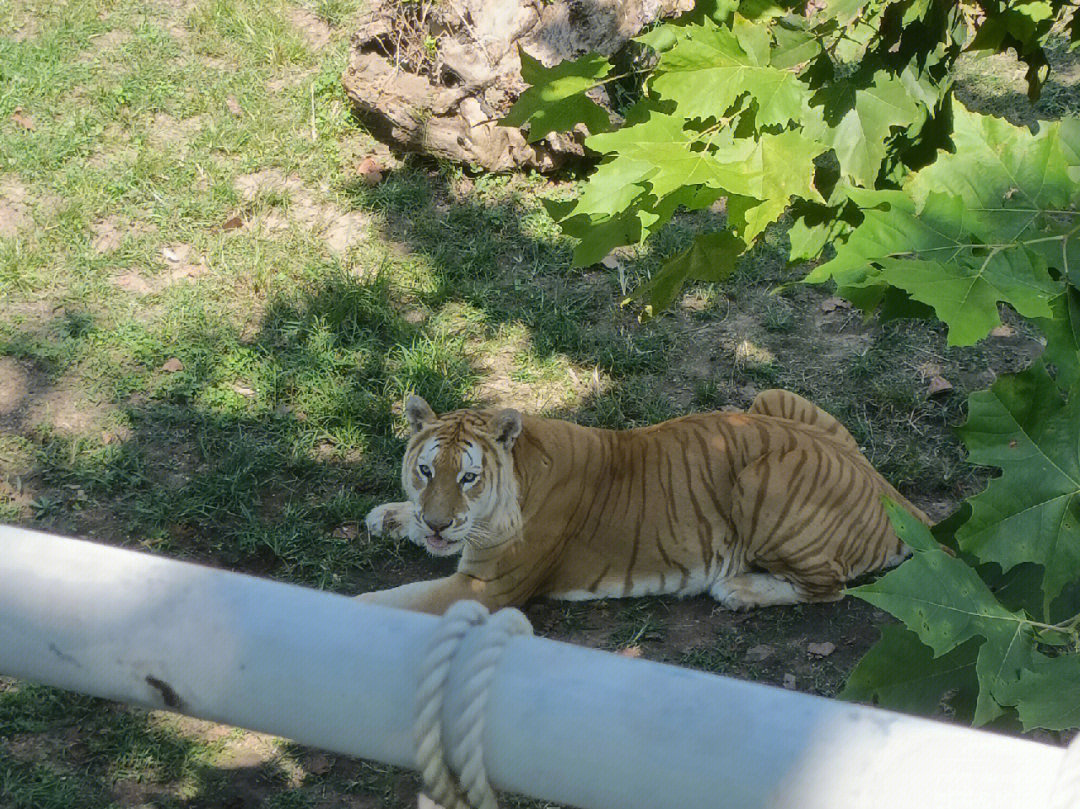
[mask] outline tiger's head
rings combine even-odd
[[[521,528],[521,514],[512,456],[513,444],[523,428],[521,414],[515,410],[460,410],[437,416],[425,400],[413,394],[407,401],[405,410],[411,433],[402,465],[402,484],[409,498],[416,506],[412,523],[407,529],[410,538],[436,556],[447,556],[459,552],[467,545],[477,548],[493,547],[516,534]]]

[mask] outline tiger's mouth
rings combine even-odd
[[[430,553],[437,556],[446,556],[454,554],[462,544],[463,540],[455,540],[447,538],[438,532],[433,532],[424,538],[425,545]]]

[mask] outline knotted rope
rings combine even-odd
[[[476,601],[460,601],[451,606],[444,615],[432,640],[423,664],[417,697],[414,730],[417,746],[416,760],[428,795],[445,809],[497,809],[497,800],[488,780],[484,762],[482,742],[488,693],[495,669],[506,645],[513,636],[532,633],[532,627],[523,614],[515,609],[504,609],[492,614]],[[442,723],[445,688],[452,662],[467,635],[475,633],[479,650],[464,661],[463,694],[465,706],[448,734]],[[458,759],[464,762],[460,773],[455,774],[448,765],[447,744]]]

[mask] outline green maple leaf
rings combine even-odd
[[[669,306],[685,283],[690,280],[718,282],[727,279],[735,269],[737,259],[746,249],[746,244],[729,230],[698,235],[692,245],[667,261],[660,271],[647,283],[637,289],[630,299],[647,301],[642,318],[648,318]]]
[[[904,290],[913,299],[933,307],[938,317],[949,326],[949,345],[971,345],[1000,323],[998,301],[1006,301],[1025,317],[1051,317],[1050,302],[1061,294],[1062,285],[1052,279],[1040,254],[1009,238],[1024,230],[1028,213],[1012,211],[972,212],[962,198],[934,193],[928,196],[921,211],[903,192],[882,192],[862,197],[886,205],[864,210],[864,220],[831,261],[817,267],[806,279],[810,284],[833,278],[843,287],[881,286],[882,281]],[[1005,244],[988,246],[983,240],[989,238],[1006,239]]]
[[[1075,653],[1052,657],[1035,652],[1027,668],[1020,673],[1019,681],[1015,689],[1016,706],[1025,731],[1034,728],[1043,728],[1053,730],[1065,730],[1080,727],[1080,654]]]
[[[719,181],[729,194],[728,207],[729,223],[744,241],[750,242],[781,215],[794,197],[821,200],[813,184],[813,160],[824,148],[794,130],[776,134],[763,134],[756,142],[739,139],[734,144],[752,143],[752,147],[736,159],[730,159],[724,150],[718,150],[717,157],[726,160],[718,170]]]
[[[652,162],[625,156],[618,156],[613,159],[600,164],[590,177],[573,209],[575,214],[586,214],[597,219],[614,216],[628,209],[636,199],[646,192],[641,182],[658,172],[659,168]]]
[[[915,633],[900,626],[886,625],[881,628],[881,638],[859,662],[839,695],[842,699],[872,703],[899,711],[927,715],[937,714],[947,699],[958,715],[969,719],[974,710],[978,686],[975,668],[980,643],[975,637],[936,657],[929,647],[920,642]]]
[[[1054,365],[1056,369],[1056,381],[1059,387],[1064,390],[1072,389],[1080,379],[1080,291],[1069,285],[1063,294],[1052,302],[1053,317],[1035,320],[1048,341],[1042,358]]]
[[[808,136],[833,148],[839,160],[842,174],[856,183],[869,188],[873,186],[887,152],[886,143],[892,135],[894,128],[905,127],[913,122],[919,110],[901,79],[881,73],[868,87],[858,88],[846,83],[835,83],[817,92],[811,103],[821,108],[822,116],[817,122],[808,117],[805,131]]]
[[[822,53],[823,47],[821,40],[806,30],[786,27],[782,25],[777,25],[772,30],[777,43],[770,55],[769,64],[773,67],[783,70],[797,68],[809,62]]]
[[[859,15],[867,4],[867,0],[828,0],[824,3],[824,7],[815,13],[826,19],[836,19],[840,24],[847,26]]]
[[[653,194],[659,198],[665,196],[683,186],[699,184],[719,188],[735,185],[741,189],[746,182],[738,160],[751,154],[755,145],[752,140],[746,139],[731,147],[732,154],[726,156],[724,161],[717,158],[714,153],[701,148],[699,133],[684,128],[685,119],[653,110],[644,110],[638,120],[614,132],[590,136],[586,141],[586,147],[601,153],[617,155],[615,162],[630,160],[643,167],[639,179],[647,177]]]
[[[573,262],[575,266],[587,266],[598,262],[617,246],[638,243],[642,237],[642,226],[635,210],[630,209],[615,216],[599,221],[583,214],[566,216],[557,220],[563,232],[580,240],[573,251]],[[544,200],[545,206],[555,219],[557,210]]]
[[[990,255],[980,262],[977,258],[958,257],[949,263],[932,261],[881,260],[881,277],[892,285],[905,290],[914,299],[932,306],[938,317],[949,326],[948,344],[953,345],[969,345],[975,343],[1000,323],[997,301],[1007,301],[1023,314],[1032,317],[1048,317],[1051,313],[1049,302],[1062,290],[1059,284],[1051,279],[1044,264],[1038,256],[1022,251]]]
[[[1028,129],[1014,126],[1003,119],[970,112],[957,101],[953,106],[954,129],[951,137],[955,147],[953,153],[940,153],[937,160],[913,176],[905,187],[914,199],[921,202],[932,192],[945,188],[965,201],[970,208],[992,210],[1004,208],[1008,202],[1013,209],[1026,209],[1034,213],[1066,208],[1078,199],[1078,189],[1068,174],[1068,167],[1077,165],[1077,155],[1080,150],[1080,127],[1040,121],[1040,131],[1034,135]]]
[[[1073,385],[1066,401],[1041,362],[1024,372],[999,378],[990,390],[977,393],[969,397],[969,420],[959,429],[973,462],[1001,468],[1002,476],[991,481],[984,491],[972,499],[973,517],[955,534],[960,547],[985,562],[996,562],[1005,570],[1028,561],[1043,565],[1043,615],[1067,584],[1077,579],[1080,568],[1080,387]]]
[[[582,199],[581,213],[610,215],[624,201],[639,196],[638,186],[644,186],[656,199],[663,199],[687,186],[702,186],[753,200],[746,208],[739,224],[739,236],[749,241],[780,215],[793,197],[820,198],[813,186],[813,159],[824,150],[823,146],[794,131],[762,135],[759,139],[735,138],[729,131],[703,144],[700,133],[684,127],[685,119],[652,110],[643,110],[632,123],[614,132],[590,136],[585,143],[590,149],[615,156],[611,162],[602,164],[598,187],[594,190],[591,182]]]
[[[901,620],[938,658],[973,639],[980,641],[974,669],[980,689],[973,719],[975,724],[982,725],[1002,715],[1002,705],[1009,705],[1020,671],[1030,658],[1034,643],[1032,626],[1022,613],[1008,610],[1000,604],[973,568],[944,550],[920,521],[898,505],[885,501],[889,517],[898,535],[914,552],[912,558],[877,581],[848,591],[853,595],[888,611]]]
[[[791,71],[770,66],[768,47],[761,49],[749,31],[745,31],[741,41],[734,31],[715,24],[707,18],[702,23],[680,26],[675,44],[663,52],[649,85],[650,93],[664,100],[674,102],[679,114],[688,119],[719,118],[746,92],[758,103],[757,119],[760,124],[785,124],[799,116],[809,93],[806,87]],[[743,44],[748,44],[750,52],[744,49]]]
[[[946,188],[963,200],[970,210],[970,223],[982,225],[985,242],[1015,243],[1039,254],[1048,265],[1066,272],[1074,284],[1080,284],[1080,214],[1076,210],[1080,205],[1080,121],[1042,122],[1038,134],[1012,125],[1002,119],[974,114],[955,104],[954,152],[940,154],[938,160],[912,177],[905,188],[920,205],[937,189]]]
[[[548,68],[519,48],[523,79],[532,86],[524,91],[499,124],[518,127],[529,124],[528,141],[534,142],[553,132],[568,131],[579,123],[584,123],[591,133],[602,132],[611,128],[608,112],[585,96],[585,92],[598,84],[610,71],[612,66],[606,58],[592,54]]]
[[[669,221],[679,207],[695,210],[706,208],[713,204],[722,194],[721,190],[698,186],[683,186],[660,200],[648,192],[636,196],[631,205],[615,215],[597,214],[582,210],[581,201],[568,201],[542,200],[544,207],[565,233],[580,240],[573,253],[574,266],[586,266],[600,261],[613,247],[641,242]]]

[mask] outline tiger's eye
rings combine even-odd
[[[477,479],[477,474],[470,472],[463,474],[460,480],[461,484],[466,484],[471,483]]]
[[[421,475],[425,477],[431,479],[432,475],[431,469],[427,466],[421,463],[418,468]]]

